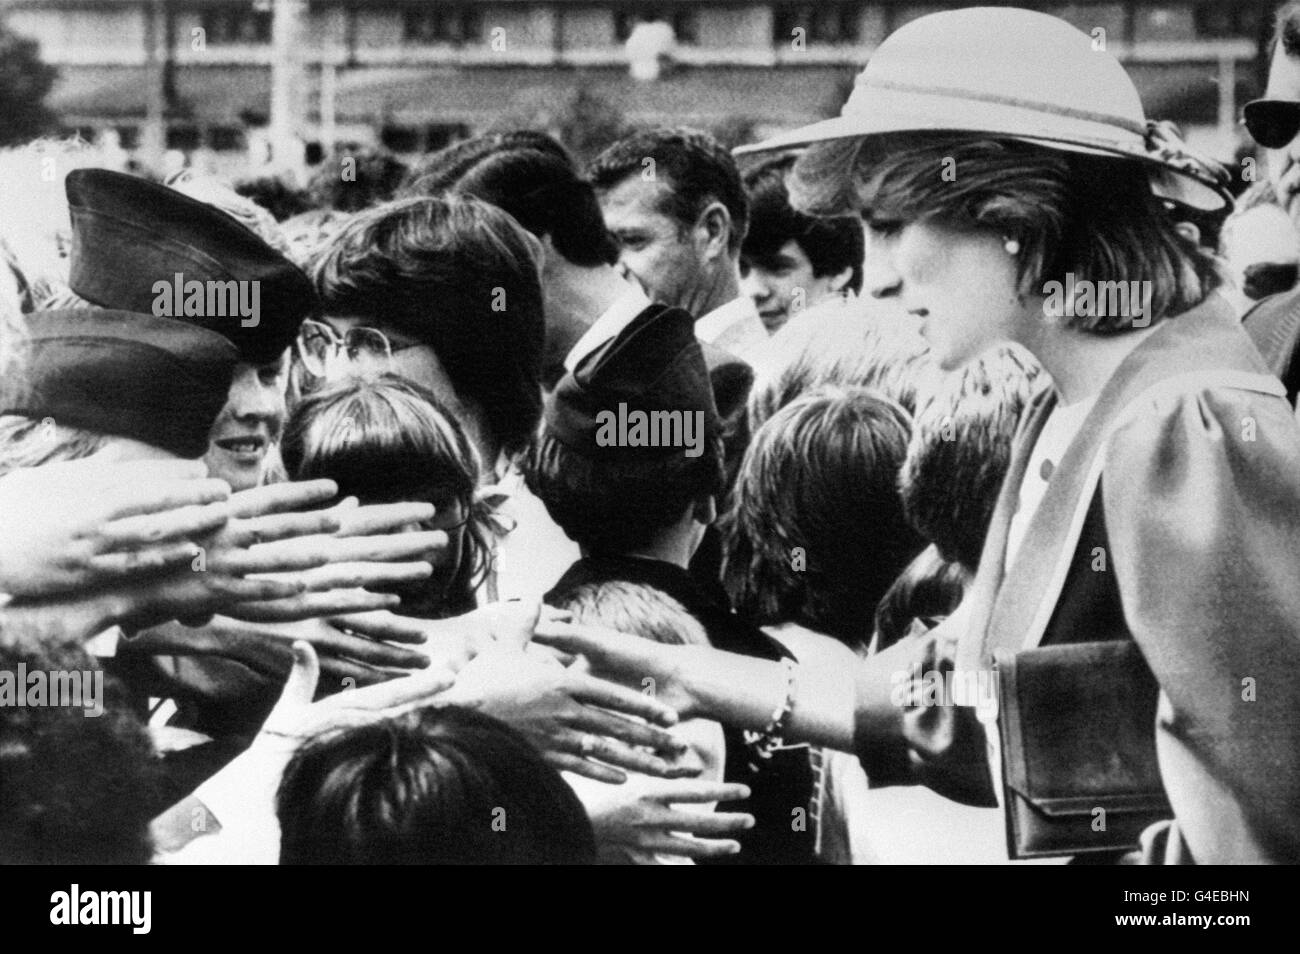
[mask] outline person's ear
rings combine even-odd
[[[723,203],[715,201],[708,204],[702,211],[697,219],[696,230],[701,242],[702,257],[706,259],[725,257],[728,253],[733,224],[729,211]]]
[[[540,247],[539,260],[539,266],[541,274],[544,278],[552,274],[556,264],[558,256],[552,238],[550,234],[543,234],[537,239]]]
[[[846,267],[841,272],[831,276],[829,284],[832,291],[839,293],[844,293],[852,276],[853,272],[852,267]]]

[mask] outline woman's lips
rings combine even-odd
[[[264,456],[268,447],[268,441],[264,437],[257,435],[243,435],[216,439],[213,443],[239,462],[251,464],[259,462]]]

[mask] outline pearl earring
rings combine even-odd
[[[1004,248],[1007,253],[1012,256],[1016,255],[1020,252],[1021,246],[1019,241],[1008,237],[1004,242]]]

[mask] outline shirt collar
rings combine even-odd
[[[696,336],[702,341],[713,344],[734,325],[744,322],[762,322],[750,296],[740,295],[698,319],[695,325]]]

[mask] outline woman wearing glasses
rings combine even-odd
[[[587,655],[595,669],[629,679],[655,678],[659,697],[689,715],[729,720],[786,742],[809,741],[857,751],[869,776],[905,778],[972,805],[1003,806],[1012,854],[1116,855],[1141,843],[1149,859],[1213,862],[1300,861],[1300,596],[1300,434],[1283,393],[1217,292],[1213,264],[1178,232],[1160,200],[1172,190],[1207,207],[1223,202],[1214,180],[1149,138],[1140,100],[1122,67],[1081,32],[1050,16],[1004,7],[932,14],[898,30],[875,52],[840,117],[777,138],[758,149],[810,145],[796,167],[791,197],[808,212],[860,212],[872,233],[873,294],[897,294],[946,368],[955,369],[993,345],[1013,340],[1033,352],[1057,384],[1027,411],[971,591],[959,611],[924,638],[907,640],[863,662],[852,682],[806,665],[795,671],[697,648],[653,646],[558,626],[549,640]],[[951,692],[959,677],[988,676],[994,655],[1020,674],[1071,660],[1128,661],[1112,670],[1090,662],[1054,671],[1062,690],[1038,707],[987,677],[975,692]],[[1078,764],[1051,762],[1057,741],[1081,741]],[[1101,671],[1129,680],[1131,693],[1089,677]]]

